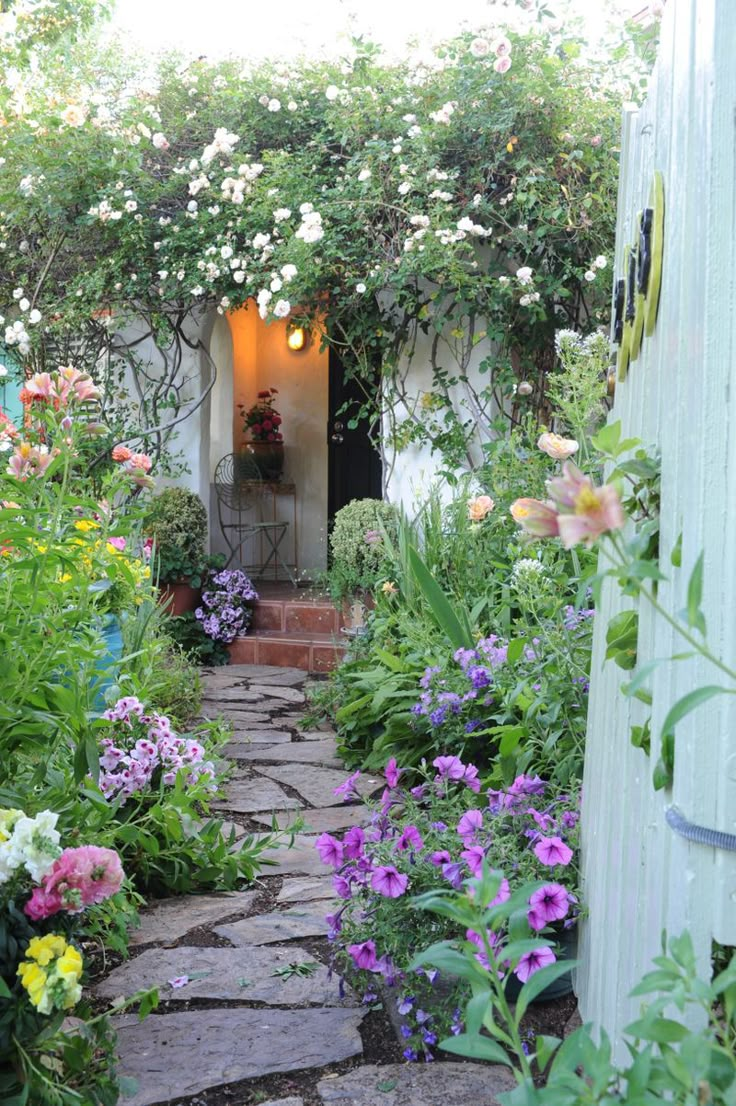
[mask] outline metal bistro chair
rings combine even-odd
[[[263,478],[254,460],[246,455],[228,454],[217,463],[214,478],[220,527],[230,552],[226,567],[230,565],[236,554],[240,553],[242,562],[242,548],[246,541],[253,537],[264,537],[270,548],[268,556],[255,575],[264,576],[269,566],[273,563],[277,573],[279,565],[283,568],[292,584],[296,585],[294,573],[281,555],[280,546],[289,528],[289,522],[277,521],[265,522],[260,520],[263,498]],[[230,519],[226,521],[225,508]]]

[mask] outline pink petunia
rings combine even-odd
[[[472,875],[477,878],[481,876],[483,862],[485,855],[485,851],[482,846],[473,846],[462,851],[461,856],[465,860]]]
[[[335,788],[333,792],[335,796],[342,795],[343,801],[347,802],[360,797],[356,789],[356,783],[361,774],[360,770],[357,770],[342,784]]]
[[[356,968],[366,970],[373,970],[377,964],[376,948],[375,943],[371,940],[367,940],[359,944],[350,945],[347,950],[353,961]]]
[[[560,920],[567,915],[569,908],[569,898],[567,890],[560,884],[553,883],[545,885],[534,892],[531,896],[529,902],[531,909],[530,914],[534,916],[535,922],[529,921],[535,930],[543,927],[535,923],[540,919],[543,925]]]
[[[371,884],[373,890],[385,897],[397,898],[404,894],[408,885],[408,876],[398,872],[396,868],[390,865],[376,867],[372,873]]]
[[[432,761],[433,765],[437,770],[437,775],[440,779],[445,778],[455,780],[459,780],[463,778],[465,771],[465,767],[459,757],[455,756],[438,756]]]
[[[396,758],[391,757],[387,763],[384,772],[385,777],[391,789],[395,788],[401,775],[401,771],[397,766]]]
[[[325,832],[318,837],[315,842],[315,846],[320,856],[322,863],[337,868],[341,866],[343,862],[344,849],[342,843],[340,842],[330,834]]]
[[[528,952],[523,955],[513,972],[522,983],[526,982],[532,975],[542,968],[556,962],[556,956],[550,947],[542,947]]]
[[[540,862],[546,866],[553,867],[558,865],[567,866],[571,861],[573,854],[572,850],[557,836],[540,839],[534,847],[534,852]]]
[[[408,825],[404,830],[396,842],[395,848],[399,851],[403,851],[407,849],[411,849],[415,851],[420,851],[424,846],[423,840],[417,828],[412,825]]]
[[[461,818],[456,828],[458,835],[463,838],[470,838],[474,837],[475,833],[482,829],[483,825],[483,815],[481,811],[473,809],[466,812]]]
[[[343,838],[343,842],[344,854],[346,859],[357,859],[362,856],[365,842],[365,835],[364,831],[361,827],[355,826],[346,832]]]
[[[503,878],[496,895],[490,903],[489,906],[496,906],[508,901],[511,893],[509,883],[507,879]]]
[[[186,974],[182,976],[176,977],[168,981],[169,985],[172,989],[178,989],[183,987],[189,984],[190,980]]]

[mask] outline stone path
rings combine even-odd
[[[487,1064],[433,1064],[430,1068],[394,1063],[363,1063],[367,1028],[372,1017],[354,993],[329,972],[325,918],[334,900],[331,880],[313,847],[318,833],[338,831],[366,822],[367,810],[360,802],[346,804],[333,791],[348,776],[337,755],[334,732],[301,730],[307,673],[294,669],[239,665],[206,671],[203,716],[222,715],[233,723],[234,735],[225,752],[235,765],[224,797],[212,806],[240,839],[247,833],[269,833],[273,818],[284,829],[299,825],[292,841],[268,849],[262,856],[269,861],[256,887],[240,892],[177,897],[149,905],[132,940],[132,955],[94,988],[99,998],[112,999],[144,987],[160,986],[160,1009],[141,1024],[133,1014],[115,1018],[122,1074],[136,1078],[138,1091],[119,1106],[251,1106],[374,1106],[496,1106],[495,1091],[511,1089],[506,1071]],[[383,778],[361,777],[359,791],[364,797],[383,788]]]

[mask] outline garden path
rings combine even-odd
[[[267,832],[274,817],[280,827],[290,827],[299,816],[303,823],[296,833],[262,855],[270,862],[254,890],[180,897],[150,904],[132,938],[132,958],[113,970],[95,991],[107,1000],[156,984],[161,988],[159,1010],[141,1024],[133,1014],[116,1018],[121,1074],[137,1078],[138,1092],[120,1102],[132,1106],[176,1103],[185,1106],[374,1106],[466,1106],[470,1101],[495,1106],[495,1092],[511,1088],[505,1071],[486,1065],[445,1063],[422,1067],[396,1063],[401,1055],[384,1012],[368,1011],[353,992],[329,973],[325,918],[335,893],[313,845],[318,832],[343,830],[368,819],[362,802],[345,803],[333,791],[345,778],[332,730],[308,731],[301,728],[307,674],[297,669],[237,665],[205,672],[204,716],[225,715],[235,732],[225,752],[237,763],[223,799],[214,805],[240,839],[247,832]],[[358,788],[365,796],[383,788],[382,778],[362,776]]]

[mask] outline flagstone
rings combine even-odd
[[[297,734],[300,740],[314,742],[323,740],[328,737],[334,740],[336,737],[336,733],[334,729],[323,726],[318,730],[313,730],[297,729]]]
[[[331,807],[323,809],[314,809],[310,808],[300,811],[278,811],[271,816],[256,814],[252,820],[262,825],[270,827],[272,816],[276,818],[280,829],[289,829],[299,817],[304,821],[300,831],[307,833],[335,832],[355,826],[368,824],[370,813],[363,805],[345,805],[341,807]]]
[[[253,683],[249,685],[251,694],[257,694],[264,699],[269,696],[281,700],[286,704],[302,705],[307,701],[304,692],[295,688],[286,686],[279,686],[274,683],[267,685],[260,685]]]
[[[344,784],[349,774],[348,770],[342,771],[296,764],[292,765],[259,766],[259,773],[293,788],[314,807],[338,806],[343,804],[343,797],[334,793],[335,788]],[[363,774],[357,778],[355,790],[362,796],[367,796],[384,787],[386,782],[381,779]]]
[[[215,927],[214,932],[219,936],[231,941],[236,947],[265,945],[283,941],[312,937],[325,937],[328,929],[323,912],[318,908],[307,906],[293,906],[286,911],[253,916],[239,921]]]
[[[300,802],[284,792],[282,788],[272,781],[259,776],[242,779],[234,779],[225,784],[224,789],[226,798],[210,803],[211,809],[247,813],[300,808]]]
[[[281,890],[277,898],[277,902],[304,902],[334,898],[334,891],[331,876],[318,877],[294,878],[284,880]]]
[[[485,1106],[499,1106],[497,1094],[513,1090],[516,1085],[514,1077],[504,1066],[487,1064],[442,1062],[429,1065],[409,1064],[367,1065],[357,1067],[337,1078],[323,1079],[316,1086],[323,1106],[330,1106],[334,1103],[340,1106],[402,1106],[466,1106],[470,1103],[481,1103]]]
[[[299,742],[286,745],[256,748],[247,753],[241,755],[240,759],[247,761],[259,761],[323,765],[327,767],[342,768],[342,763],[336,754],[336,748],[334,739],[328,738],[321,742]]]
[[[209,721],[222,716],[236,726],[244,727],[249,726],[258,727],[262,724],[270,722],[270,715],[265,713],[244,711],[240,712],[224,709],[220,705],[211,703],[203,703],[202,710],[211,712],[208,714],[204,713],[200,720]]]
[[[244,749],[252,748],[253,745],[264,744],[273,745],[290,743],[292,739],[291,733],[286,730],[272,729],[263,727],[235,731],[230,742],[223,750],[225,756],[237,757]]]
[[[177,940],[193,929],[251,909],[260,893],[252,891],[239,892],[225,892],[214,894],[177,896],[167,899],[152,902],[141,913],[141,926],[130,934],[131,945],[138,946],[155,942],[171,942]]]
[[[240,945],[234,948],[180,946],[174,949],[151,949],[117,967],[105,980],[91,989],[99,997],[109,999],[158,986],[162,1002],[187,1002],[194,999],[259,1003],[276,1006],[357,1006],[357,1000],[353,992],[347,990],[341,999],[337,978],[307,950],[291,945],[285,948]],[[314,966],[307,974],[291,973],[288,968],[307,964]],[[172,981],[189,980],[180,986],[172,987]]]
[[[335,1064],[362,1053],[362,1043],[358,1029],[365,1011],[349,1009],[303,1009],[299,1010],[220,1008],[152,1015],[141,1024],[133,1016],[112,1019],[117,1032],[121,1075],[137,1078],[138,1089],[131,1098],[125,1100],[126,1106],[153,1106],[247,1079]]]

